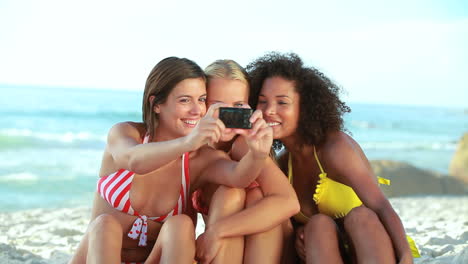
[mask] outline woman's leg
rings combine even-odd
[[[391,240],[379,218],[371,209],[363,206],[352,209],[344,219],[344,228],[351,242],[356,255],[357,261],[359,263],[396,263],[395,255]]]
[[[299,259],[297,255],[294,243],[295,243],[295,234],[294,227],[290,219],[286,221],[281,224],[282,227],[283,237],[284,244],[283,242],[283,252],[281,260],[281,263],[285,264],[294,263],[298,263]]]
[[[145,263],[171,263],[192,264],[195,256],[195,230],[192,219],[188,215],[181,214],[169,218],[162,226],[154,247]]]
[[[102,199],[98,193],[96,192],[94,196],[94,198],[91,216],[90,223],[89,223],[84,235],[77,248],[75,253],[69,263],[70,264],[85,264],[87,259],[88,250],[89,232],[91,225],[95,222],[93,222],[100,213],[98,212],[101,212],[101,208],[99,204],[100,200]]]
[[[88,232],[86,232],[79,244],[77,249],[75,253],[72,257],[72,258],[68,264],[86,264],[87,255],[88,243]]]
[[[244,263],[248,264],[251,263],[280,263],[282,255],[283,242],[285,238],[282,225],[279,225],[265,232],[254,234],[247,236],[245,240]],[[246,206],[247,208],[252,206],[264,197],[260,188],[254,188],[247,191],[246,198]],[[268,219],[261,219],[261,221],[268,221]]]
[[[121,259],[121,255],[123,231],[121,225],[114,216],[107,214],[102,214],[92,221],[88,230],[87,234],[84,239],[88,236],[87,247],[87,253],[86,264],[101,263],[120,263]]]
[[[231,188],[223,186],[219,186],[211,199],[209,210],[208,218],[205,224],[208,226],[225,217],[227,217],[244,209],[245,201],[245,193],[244,189]],[[212,263],[242,263],[244,247],[244,236],[239,237],[235,237],[227,239],[223,239],[223,245]]]
[[[321,214],[316,214],[311,217],[304,228],[304,245],[307,264],[316,263],[337,263],[335,264],[343,263],[340,252],[338,233],[337,227],[333,219],[328,216]]]

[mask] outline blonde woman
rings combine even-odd
[[[206,222],[206,232],[198,239],[197,250],[197,255],[203,262],[212,263],[279,263],[282,255],[283,235],[280,224],[299,211],[297,198],[292,187],[288,185],[285,176],[272,160],[268,159],[266,163],[255,182],[245,189],[231,188],[214,184],[208,185],[204,188],[195,192],[193,199],[194,207],[203,214]],[[249,81],[245,71],[237,62],[230,60],[218,60],[209,65],[205,70],[207,77],[207,106],[220,103],[230,107],[248,107]],[[238,136],[234,130],[226,128],[215,148],[225,152],[234,160],[241,160],[247,152],[247,146],[244,138]],[[226,235],[225,230],[236,222],[235,229],[230,230],[230,234]]]

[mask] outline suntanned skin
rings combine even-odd
[[[197,256],[204,263],[278,263],[281,257],[281,249],[283,241],[283,233],[271,230],[299,211],[299,208],[296,195],[284,175],[272,160],[268,159],[256,180],[260,187],[247,191],[246,210],[243,204],[240,208],[218,201],[223,200],[240,200],[240,196],[244,197],[243,190],[227,190],[223,187],[212,196],[218,186],[212,186],[208,189],[203,189],[203,197],[207,203],[211,203],[205,233],[200,236],[197,241]],[[246,107],[248,99],[248,86],[242,81],[219,78],[215,78],[209,81],[207,103],[209,104],[221,102],[230,107]],[[230,131],[225,131],[216,147],[229,153],[232,160],[241,160],[247,153],[248,147],[243,137],[237,137]],[[226,207],[235,207],[233,211],[226,214]],[[245,245],[242,236],[246,236]],[[225,196],[234,195],[230,199]]]
[[[339,131],[327,133],[325,142],[319,146],[315,146],[320,161],[329,178],[352,187],[363,203],[363,206],[354,209],[342,220],[346,234],[349,238],[356,263],[413,263],[411,252],[406,238],[404,229],[401,221],[389,202],[379,188],[375,176],[365,155],[357,142],[348,135]],[[343,263],[338,248],[337,230],[330,217],[319,214],[317,207],[312,199],[312,195],[316,187],[320,170],[314,157],[313,146],[302,146],[296,131],[298,124],[300,98],[294,87],[294,83],[281,77],[270,77],[265,80],[260,94],[257,109],[261,109],[268,124],[272,124],[275,139],[280,139],[288,151],[278,160],[283,171],[287,172],[288,153],[292,153],[292,163],[294,178],[293,185],[299,200],[302,213],[311,218],[307,223],[296,230],[296,246],[298,255],[307,263]]]
[[[222,122],[213,116],[221,104],[214,105],[206,112],[205,100],[206,94],[205,82],[201,79],[187,79],[174,86],[165,103],[155,106],[153,110],[159,114],[160,119],[153,138],[146,144],[141,144],[146,132],[143,123],[123,122],[112,127],[109,133],[100,173],[101,178],[120,169],[125,169],[135,172],[130,193],[130,198],[133,208],[142,215],[153,216],[163,215],[172,210],[178,199],[181,185],[181,157],[183,153],[190,152],[190,177],[191,191],[209,183],[223,184],[244,189],[258,174],[267,160],[272,138],[271,130],[264,122],[259,111],[252,116],[253,127],[249,134],[244,134],[250,150],[241,162],[233,162],[227,154],[207,146],[215,144],[219,139],[224,129]],[[90,225],[71,263],[116,263],[120,261],[142,261],[162,263],[192,263],[195,255],[194,227],[189,217],[185,215],[171,216],[164,224],[148,221],[148,247],[137,247],[138,242],[128,238],[127,234],[136,218],[114,209],[96,193]],[[189,206],[187,213],[194,215]]]

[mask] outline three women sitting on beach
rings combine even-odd
[[[89,227],[71,263],[107,263],[134,262],[159,263],[193,263],[195,255],[203,263],[348,263],[412,263],[412,257],[401,221],[379,188],[366,157],[357,143],[343,131],[342,115],[350,110],[338,97],[339,88],[315,68],[305,67],[297,55],[271,53],[256,60],[247,67],[251,80],[237,63],[227,60],[215,62],[206,69],[208,92],[207,96],[205,73],[192,61],[173,57],[165,59],[156,65],[148,77],[143,98],[143,123],[125,122],[111,127],[103,159]],[[219,106],[246,107],[250,89],[250,106],[258,108],[251,117],[252,129],[227,129],[217,116]],[[189,201],[194,191],[193,206],[206,214],[206,231],[195,241],[194,226],[196,222],[196,212]],[[269,156],[273,137],[282,148],[276,157],[279,168]]]

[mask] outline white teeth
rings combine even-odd
[[[197,124],[198,120],[184,120],[183,122],[188,124],[195,125]]]
[[[271,127],[271,126],[275,126],[281,124],[278,122],[268,122],[267,125]]]

